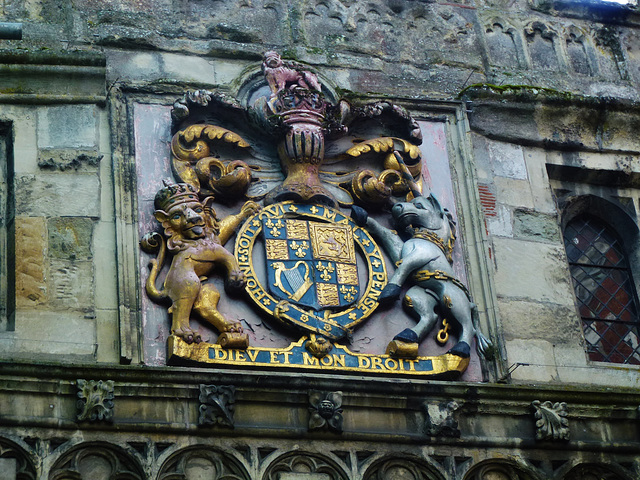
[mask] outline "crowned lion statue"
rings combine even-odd
[[[163,225],[166,241],[159,233],[151,233],[144,236],[141,242],[142,248],[148,252],[158,252],[157,258],[150,261],[150,273],[146,283],[146,290],[149,297],[157,303],[171,303],[168,310],[171,315],[171,334],[178,336],[188,343],[201,342],[201,336],[190,327],[190,317],[192,312],[215,327],[220,333],[217,343],[226,348],[247,348],[248,338],[240,323],[228,321],[216,308],[221,295],[213,284],[207,282],[208,276],[215,271],[224,276],[226,290],[232,292],[241,290],[245,285],[245,278],[234,256],[223,246],[242,222],[259,210],[260,206],[251,201],[245,203],[238,215],[230,215],[219,221],[211,204],[214,197],[208,197],[201,201],[194,186],[182,183],[176,184],[165,181],[165,185],[155,196],[155,218]],[[156,286],[157,277],[163,266],[167,249],[174,256],[161,289]]]

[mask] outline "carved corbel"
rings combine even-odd
[[[199,410],[199,425],[204,426],[212,426],[217,424],[229,427],[234,428],[235,388],[233,385],[207,385],[201,384],[199,399],[200,403]]]
[[[95,421],[99,420],[112,421],[114,404],[114,381],[90,380],[78,379],[77,384],[78,390],[77,395],[79,398],[77,405],[79,412],[77,416],[77,421]]]
[[[534,415],[536,427],[536,440],[569,440],[569,432],[567,414],[567,404],[563,402],[559,402],[553,403],[549,401],[542,402],[535,400],[531,404],[534,411]]]
[[[423,410],[425,414],[425,425],[424,423],[425,434],[432,437],[440,436],[458,438],[461,433],[458,427],[458,422],[456,418],[456,413],[460,407],[457,402],[451,400],[438,403],[423,402]]]
[[[338,433],[342,433],[343,416],[342,415],[342,391],[330,392],[311,391],[309,394],[309,401],[310,405],[309,410],[311,413],[309,421],[309,430],[320,429],[326,426],[330,429]]]

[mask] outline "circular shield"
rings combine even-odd
[[[304,331],[323,335],[332,340],[342,339],[372,314],[378,304],[377,300],[387,281],[386,267],[382,252],[369,233],[339,211],[326,206],[283,202],[268,206],[247,220],[239,232],[235,245],[235,256],[247,280],[246,292],[258,307],[279,321]]]

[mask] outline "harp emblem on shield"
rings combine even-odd
[[[292,268],[286,268],[284,262],[275,262],[271,265],[274,270],[275,279],[274,286],[289,296],[289,300],[296,302],[300,300],[313,284],[313,281],[310,276],[310,267],[305,261],[298,261]],[[288,284],[294,291],[291,292],[285,288],[282,282],[282,276],[283,274]],[[303,267],[304,272],[302,275],[299,266]]]

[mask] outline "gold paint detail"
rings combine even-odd
[[[405,295],[404,300],[404,305],[409,308],[413,308],[413,302],[410,296],[409,295]]]
[[[319,359],[324,357],[333,349],[333,345],[326,337],[320,336],[316,336],[315,334],[311,334],[309,340],[304,344],[307,351],[308,351],[315,357]]]
[[[313,283],[313,280],[310,274],[310,267],[305,261],[299,261],[292,267],[287,269],[283,262],[276,262],[272,264],[275,274],[275,281],[274,286],[278,288],[290,298],[293,302],[300,300],[309,289]],[[282,277],[283,273],[289,283],[296,291],[291,292],[286,289],[282,283]],[[305,272],[302,276],[298,268],[302,264],[305,268]]]
[[[307,222],[300,220],[291,220],[287,219],[286,222],[286,226],[287,238],[293,240],[309,240],[309,233],[307,227]]]
[[[445,255],[447,259],[451,264],[452,261],[452,253],[455,243],[455,235],[452,233],[449,238],[446,242],[435,233],[427,229],[419,229],[413,232],[412,237],[426,240],[433,243],[440,248]]]
[[[322,260],[356,263],[353,235],[350,225],[324,224],[313,222],[309,222],[309,226],[311,231],[311,242],[315,258]]]
[[[337,268],[337,280],[338,284],[358,285],[358,276],[357,269],[356,265],[347,264],[341,263],[336,264]],[[374,264],[375,267],[380,266]]]
[[[335,343],[332,350],[323,357],[327,359],[323,362],[306,348],[305,343],[309,340],[306,336],[284,348],[249,347],[245,350],[223,348],[219,345],[203,342],[196,344],[188,344],[176,335],[170,335],[168,342],[169,359],[179,358],[213,366],[247,366],[316,371],[355,372],[362,374],[434,377],[465,372],[469,364],[469,358],[464,358],[448,353],[439,356],[406,358],[354,353],[344,346]],[[293,353],[303,351],[301,363],[290,363]],[[422,362],[431,362],[432,368],[427,371],[420,371],[417,367]],[[347,357],[355,357],[358,366],[347,366],[343,360]],[[266,361],[258,361],[259,354],[263,354]],[[316,342],[326,345],[322,340],[317,335]]]
[[[188,127],[176,133],[173,137],[171,143],[172,163],[173,169],[180,181],[190,184],[204,195],[214,194],[229,197],[237,197],[243,194],[251,182],[252,177],[251,168],[244,162],[240,160],[235,160],[225,163],[213,155],[213,151],[221,144],[234,145],[240,149],[247,149],[251,146],[244,139],[234,132],[218,126],[198,124]]]
[[[448,295],[443,295],[443,303],[446,308],[450,309],[452,306],[452,300],[450,296]]]
[[[386,350],[386,354],[392,357],[399,358],[416,358],[418,355],[418,343],[412,343],[406,342],[399,340],[392,340],[388,345]]]
[[[309,246],[308,242],[304,241],[300,243],[294,241],[289,244],[289,245],[291,249],[295,251],[295,255],[299,258],[302,258],[306,256],[309,248]]]
[[[329,262],[325,265],[321,262],[318,262],[315,267],[315,269],[323,273],[320,276],[322,280],[326,282],[330,281],[332,276],[331,274],[335,271],[335,268],[333,264]]]
[[[316,286],[317,290],[318,300],[320,305],[329,307],[334,306],[339,306],[338,288],[336,284],[318,283]]]
[[[443,327],[439,330],[437,335],[436,338],[439,344],[443,345],[448,341],[449,337],[449,332],[448,334],[449,326],[450,326],[446,318],[443,318],[442,323]]]
[[[449,281],[461,289],[465,293],[469,300],[472,300],[469,292],[465,285],[459,280],[443,271],[439,270],[432,271],[426,270],[419,270],[413,274],[414,281],[419,282],[427,281],[433,279],[440,280]]]
[[[341,285],[339,290],[340,292],[343,296],[344,300],[348,302],[352,302],[356,298],[355,296],[357,293],[357,289],[354,287],[346,287],[345,285]]]
[[[368,232],[358,227],[347,217],[339,211],[325,206],[297,204],[296,218],[304,218],[309,226],[309,237],[313,249],[313,225],[333,229],[328,233],[334,233],[336,229],[347,237],[351,243],[346,245],[352,261],[342,257],[338,259],[340,263],[350,263],[356,265],[355,248],[359,248],[364,258],[368,272],[366,285],[361,290],[356,304],[350,308],[336,309],[339,284],[334,286],[332,305],[319,313],[296,304],[288,294],[294,294],[298,291],[281,278],[279,283],[289,293],[283,292],[291,302],[288,310],[278,309],[281,300],[273,296],[263,285],[257,272],[253,256],[254,249],[263,229],[287,228],[286,222],[293,219],[286,217],[293,202],[287,201],[266,206],[244,224],[238,233],[235,244],[235,255],[247,281],[245,290],[250,299],[264,312],[285,325],[302,329],[310,333],[319,333],[333,341],[344,337],[373,313],[378,306],[377,299],[387,282],[387,273],[380,249]],[[315,267],[318,261],[322,261],[323,265],[331,261],[336,262],[332,255],[331,259],[316,259],[308,265],[312,270],[309,276],[316,278]],[[272,263],[283,258],[266,258],[268,262]],[[274,248],[270,246],[272,255],[277,255]],[[275,241],[279,239],[265,239],[265,247],[267,240]],[[288,238],[286,246],[290,254]],[[277,220],[282,221],[280,228]],[[280,277],[285,274],[281,270]],[[300,267],[300,274],[304,273]]]
[[[284,225],[279,218],[275,224],[270,218],[266,223],[266,227],[270,228],[270,232],[272,236],[277,237],[281,235],[281,230],[284,226]]]
[[[282,240],[266,239],[266,249],[267,259],[272,260],[289,260],[289,251],[287,245],[287,240]]]

